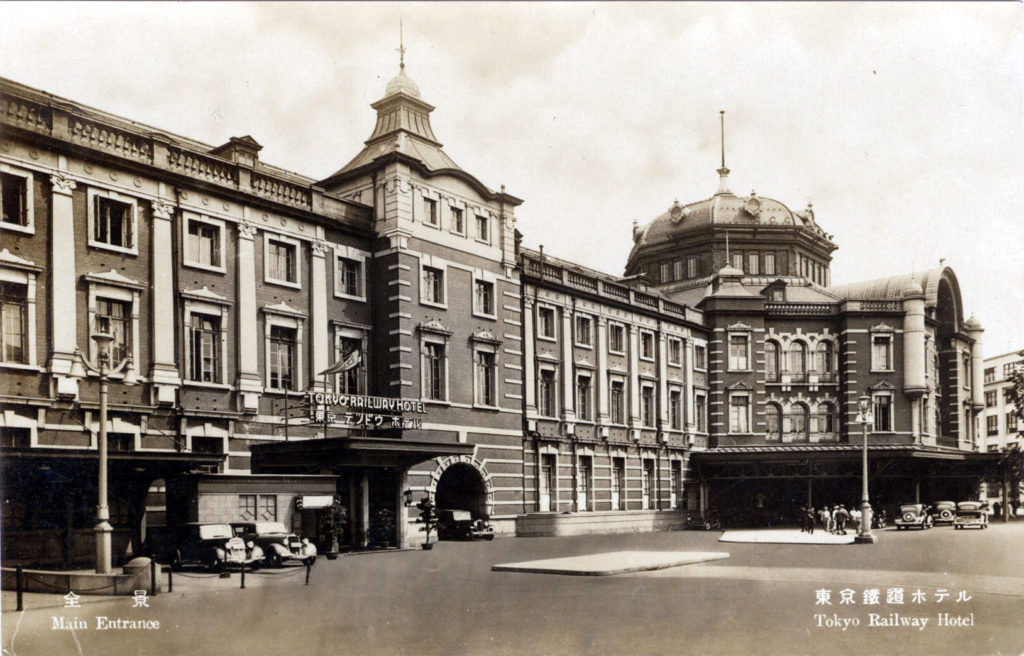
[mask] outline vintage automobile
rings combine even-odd
[[[281,567],[284,562],[292,560],[313,564],[316,560],[316,549],[307,541],[303,541],[295,534],[288,531],[282,522],[238,522],[230,524],[234,534],[247,542],[253,542],[262,549],[265,564],[272,567]]]
[[[988,516],[986,506],[984,502],[976,501],[967,501],[963,502],[959,502],[956,507],[956,513],[953,525],[955,529],[959,529],[974,526],[984,529],[988,527]]]
[[[711,530],[721,528],[721,521],[716,511],[709,508],[705,516],[700,513],[695,511],[688,513],[686,519],[686,529],[696,529]]]
[[[956,502],[950,501],[936,501],[932,507],[932,514],[933,522],[936,526],[941,523],[949,524],[953,524],[957,508]]]
[[[438,510],[438,519],[437,530],[439,539],[448,540],[493,540],[494,536],[493,526],[483,518],[473,518],[470,511],[449,509]]]
[[[909,529],[914,527],[925,529],[932,527],[933,521],[927,507],[923,504],[905,504],[900,506],[899,513],[895,521],[897,530]]]
[[[248,543],[240,537],[236,536],[229,524],[211,524],[190,523],[168,527],[154,527],[150,529],[145,550],[159,562],[169,563],[172,569],[178,570],[187,565],[201,565],[213,571],[219,571],[231,567],[258,567],[264,556],[262,549],[252,541]]]

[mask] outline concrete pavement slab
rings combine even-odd
[[[796,529],[760,529],[762,530],[727,531],[719,538],[719,542],[732,542],[778,544],[853,544],[855,535],[853,531],[849,531],[847,535],[837,535],[824,532],[817,532],[813,534],[802,532]]]
[[[559,558],[492,565],[492,571],[520,572],[588,576],[605,576],[624,573],[657,570],[713,560],[728,558],[728,552],[630,551],[618,551],[614,552]]]

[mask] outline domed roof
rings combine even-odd
[[[983,329],[980,323],[972,314],[963,325],[964,329],[970,331],[977,331]]]
[[[418,98],[420,97],[420,92],[416,83],[404,72],[404,64],[399,73],[388,82],[385,92],[385,98],[400,92]]]
[[[680,206],[678,200],[666,211],[646,226],[638,230],[635,237],[636,247],[670,241],[677,235],[713,224],[764,225],[794,226],[806,228],[824,237],[828,237],[815,222],[813,212],[810,206],[804,211],[794,212],[777,200],[758,196],[753,190],[747,197],[737,196],[725,190],[708,199]]]
[[[902,295],[904,299],[919,298],[924,298],[925,296],[923,288],[916,280],[913,276],[910,280],[908,280],[902,291]]]

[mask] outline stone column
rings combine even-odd
[[[535,344],[534,331],[534,315],[532,299],[526,298],[524,293],[522,318],[523,342],[523,388],[527,418],[535,417],[537,413],[536,398]]]
[[[236,261],[238,284],[237,307],[238,341],[238,386],[242,412],[258,412],[258,400],[263,388],[258,359],[258,342],[259,336],[257,315],[255,253],[254,240],[257,230],[256,226],[247,222],[240,222],[238,226],[238,248]]]
[[[50,246],[51,287],[49,296],[51,305],[52,354],[49,363],[49,370],[54,383],[56,396],[78,397],[78,379],[71,376],[71,370],[77,348],[77,329],[80,316],[87,317],[87,313],[78,314],[76,304],[75,230],[72,201],[72,193],[77,183],[61,171],[50,177],[52,189],[52,208]]]
[[[311,390],[325,390],[324,377],[319,374],[329,367],[329,334],[327,310],[328,293],[326,284],[327,246],[325,242],[317,240],[312,243],[310,294],[310,332],[309,339],[311,347]]]
[[[694,412],[695,402],[693,386],[694,359],[694,341],[691,336],[684,340],[684,372],[685,384],[684,397],[685,419],[685,429],[688,435],[692,435],[696,425]]]
[[[634,439],[639,439],[638,428],[640,421],[640,397],[639,376],[638,343],[639,336],[637,327],[632,324],[628,327],[629,335],[629,423]]]
[[[659,331],[657,339],[657,355],[658,361],[657,365],[658,377],[658,429],[663,432],[669,429],[668,412],[667,360],[667,338],[664,332]],[[667,434],[663,434],[663,440],[667,442]]]
[[[563,308],[562,313],[562,356],[561,356],[563,372],[562,380],[563,384],[563,406],[562,418],[565,425],[566,434],[574,434],[575,412],[575,377],[573,351],[574,346],[573,323],[574,311],[569,308]]]
[[[597,374],[593,392],[597,398],[597,412],[596,419],[602,436],[607,438],[607,425],[609,421],[609,396],[610,386],[608,378],[607,362],[608,358],[608,334],[607,319],[603,317],[597,317],[597,335],[596,348]]]
[[[175,361],[175,322],[170,319],[175,316],[173,241],[173,221],[175,206],[170,202],[158,199],[152,202],[152,229],[150,270],[151,274],[152,336],[151,398],[154,404],[170,405],[175,403],[177,389],[180,383],[180,374]]]

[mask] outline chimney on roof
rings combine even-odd
[[[227,159],[235,163],[250,167],[254,167],[258,160],[258,153],[263,147],[250,136],[247,135],[243,137],[233,137],[225,144],[211,150],[210,154]]]

